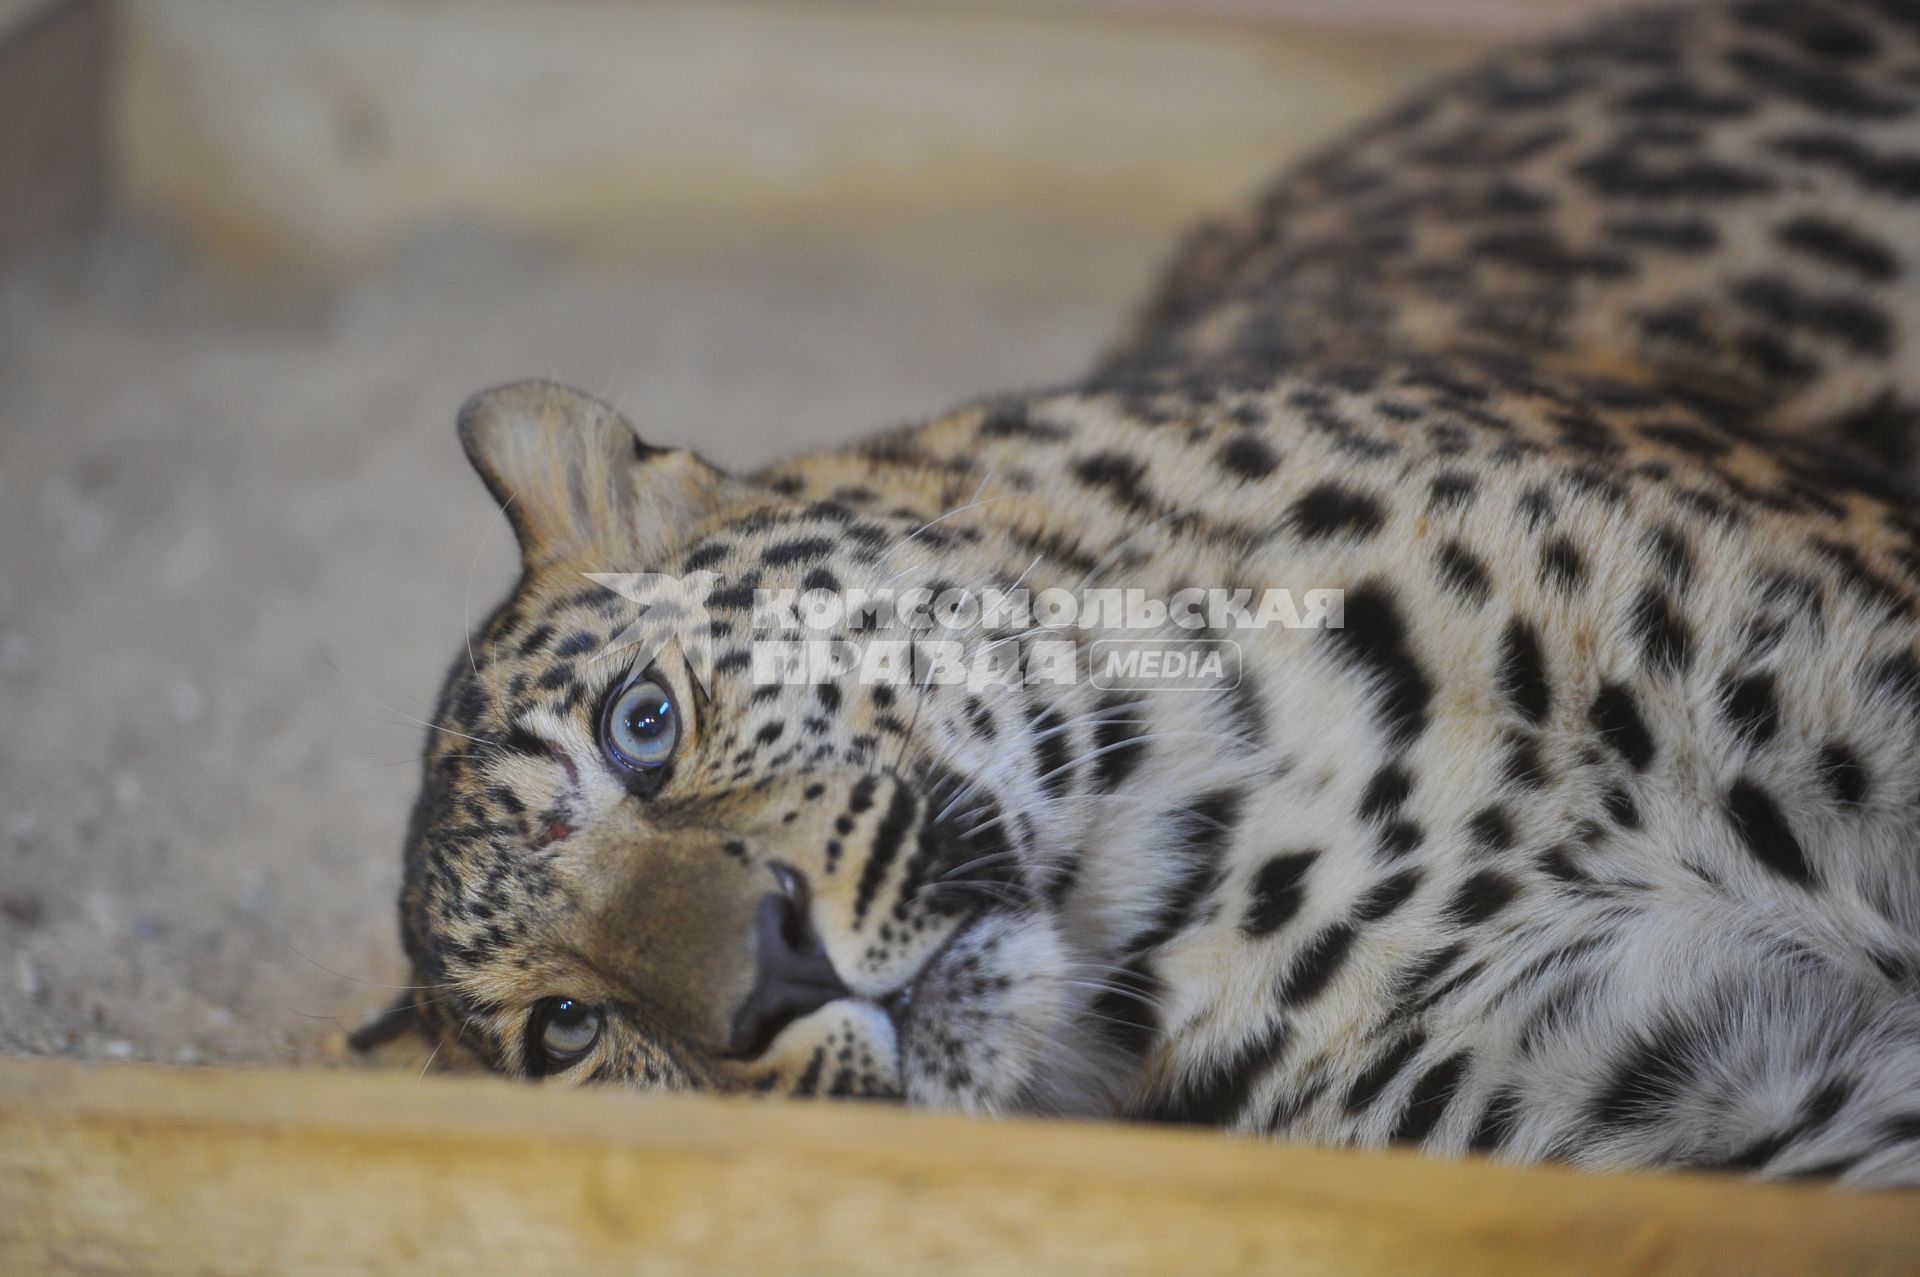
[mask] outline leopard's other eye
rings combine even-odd
[[[533,1072],[543,1074],[568,1068],[591,1049],[600,1035],[604,1018],[600,1009],[569,998],[548,998],[535,1007],[529,1030]]]
[[[669,692],[658,679],[643,676],[625,685],[608,698],[602,717],[600,734],[603,751],[614,766],[627,773],[656,773],[669,762],[679,741],[680,729],[676,708]]]

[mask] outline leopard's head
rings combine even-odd
[[[753,661],[756,592],[871,589],[913,581],[986,581],[1005,570],[973,537],[921,535],[923,512],[857,510],[726,475],[691,452],[648,447],[611,408],[550,383],[519,383],[476,396],[460,414],[460,440],[517,534],[524,569],[516,589],[455,655],[426,744],[423,781],[406,842],[401,924],[417,987],[405,1008],[440,1045],[506,1074],[677,1088],[858,1095],[969,1109],[1085,1109],[1096,1105],[1098,1046],[1078,1039],[1088,987],[1057,916],[1056,850],[1079,836],[1070,809],[1044,802],[1063,706],[1017,688],[989,698],[908,676],[875,682],[829,671],[769,678]]]

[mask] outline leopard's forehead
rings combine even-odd
[[[463,733],[499,733],[534,712],[573,715],[644,654],[670,653],[677,662],[712,666],[699,672],[706,695],[723,702],[739,696],[750,668],[754,638],[778,603],[812,591],[944,589],[957,580],[974,581],[985,568],[965,551],[981,539],[973,526],[936,527],[917,508],[862,509],[844,500],[820,500],[721,522],[694,535],[679,552],[650,565],[571,563],[521,580],[514,594],[479,627],[449,671],[442,722]],[[438,732],[428,748],[443,753],[459,750],[461,738]]]

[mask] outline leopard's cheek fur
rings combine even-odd
[[[900,1049],[906,1098],[916,1105],[992,1113],[1017,1111],[1102,1112],[1098,1041],[1084,1034],[1085,991],[1071,975],[1075,965],[1052,919],[1043,913],[989,914],[956,935],[915,991],[913,1000],[903,1011]]]

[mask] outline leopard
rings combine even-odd
[[[740,475],[641,436],[606,403],[544,380],[486,390],[459,411],[458,438],[518,539],[520,581],[458,651],[437,703],[405,843],[398,917],[413,981],[357,1045],[411,1032],[476,1068],[554,1084],[869,1100],[929,1109],[1201,1126],[1291,1142],[1611,1169],[1697,1169],[1861,1187],[1920,1184],[1920,251],[1920,6],[1905,0],[1748,0],[1629,13],[1507,50],[1424,89],[1192,233],[1139,315],[1089,371]],[[1207,656],[1184,681],[1108,657],[1125,645]],[[1082,604],[1017,614],[1020,590]],[[886,663],[846,655],[903,634]],[[895,597],[892,615],[824,601]],[[822,605],[793,640],[793,600]]]

